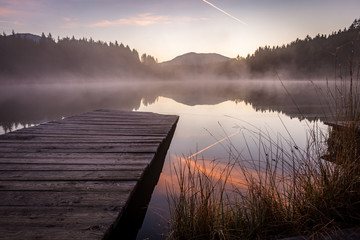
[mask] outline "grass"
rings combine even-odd
[[[327,236],[340,229],[360,227],[360,136],[357,128],[360,124],[360,112],[358,106],[358,89],[351,76],[350,83],[342,80],[334,92],[326,90],[331,100],[332,120],[337,124],[341,123],[344,127],[335,127],[326,132],[316,126],[309,130],[306,149],[299,149],[292,140],[274,140],[270,138],[269,134],[259,131],[255,138],[259,153],[257,157],[253,156],[250,160],[242,159],[240,154],[231,152],[228,164],[222,165],[216,161],[209,163],[205,160],[189,158],[180,158],[178,164],[174,167],[175,187],[168,189],[168,197],[171,219],[170,223],[172,229],[169,239],[276,239],[289,236],[306,235],[312,238]],[[234,176],[241,176],[241,182],[234,180]],[[246,145],[249,140],[245,138]]]

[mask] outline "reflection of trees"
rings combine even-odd
[[[16,129],[16,125],[18,125],[17,123],[7,122],[2,122],[1,125],[5,133],[12,131],[15,127]]]
[[[314,88],[317,83],[313,83],[301,81],[291,81],[285,82],[286,91],[279,81],[248,81],[246,82],[226,82],[204,85],[200,83],[196,84],[183,85],[181,89],[177,88],[167,89],[169,90],[162,95],[172,98],[177,101],[188,105],[205,104],[216,104],[226,100],[241,101],[252,105],[256,111],[273,111],[282,112],[291,117],[314,119],[315,118],[322,118],[327,115],[325,106],[322,103],[327,101]],[[326,88],[326,82],[319,82],[317,87]]]
[[[227,100],[243,101],[252,105],[258,111],[275,111],[282,112],[290,117],[307,118],[321,117],[326,116],[325,107],[319,103],[319,99],[324,98],[315,91],[313,84],[301,82],[286,82],[287,91],[291,94],[291,98],[278,81],[250,81],[248,82],[227,82],[208,84],[196,83],[184,84],[184,82],[178,83],[151,83],[139,85],[134,84],[122,85],[87,85],[74,87],[73,85],[58,87],[51,86],[25,87],[19,86],[15,88],[8,87],[0,89],[0,124],[7,132],[14,128],[13,124],[19,124],[24,125],[35,124],[98,109],[107,109],[130,110],[139,108],[141,101],[145,104],[151,104],[155,102],[158,96],[162,96],[171,98],[178,102],[188,105],[209,104],[217,104]],[[326,83],[318,83],[323,87]]]
[[[0,124],[7,132],[14,128],[13,124],[20,124],[22,125],[35,124],[78,114],[98,109],[109,109],[130,110],[139,108],[141,100],[143,96],[148,96],[154,99],[158,96],[151,97],[152,92],[134,85],[125,87],[119,85],[115,86],[89,85],[78,86],[70,85],[65,85],[61,87],[57,86],[18,86],[14,87],[6,86],[0,90]]]
[[[64,74],[99,79],[109,76],[125,79],[150,79],[155,77],[166,80],[183,79],[190,80],[181,82],[165,81],[159,84],[151,81],[141,81],[138,86],[124,82],[117,85],[98,84],[57,86],[19,86],[15,87],[3,86],[0,90],[0,124],[5,131],[11,131],[17,124],[28,125],[103,108],[129,110],[138,109],[142,98],[144,104],[152,104],[158,96],[165,96],[187,105],[206,104],[216,104],[227,100],[242,101],[251,104],[258,111],[275,111],[282,112],[292,117],[304,118],[325,117],[327,113],[323,104],[326,100],[315,91],[315,87],[307,82],[286,82],[288,94],[279,82],[263,81],[234,81],[230,83],[220,80],[229,79],[244,79],[260,77],[275,71],[286,70],[288,77],[303,78],[334,75],[334,65],[338,74],[344,75],[344,68],[348,71],[350,57],[359,56],[360,48],[359,32],[360,28],[360,20],[355,20],[349,29],[340,30],[328,36],[319,34],[314,39],[309,36],[302,40],[298,39],[290,44],[279,47],[261,47],[251,56],[213,63],[189,65],[185,64],[158,64],[154,57],[142,54],[141,62],[137,51],[117,42],[109,43],[87,39],[64,38],[55,41],[50,34],[39,37],[32,35],[33,40],[16,34],[0,36],[0,80],[19,84],[18,76],[30,81],[29,77],[34,78]],[[67,78],[58,78],[46,77],[46,82],[70,81]],[[359,59],[351,61],[354,67],[359,65]],[[216,83],[211,82],[214,78]]]

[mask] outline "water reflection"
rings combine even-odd
[[[208,82],[201,81],[197,82],[151,82],[134,83],[130,82],[112,83],[61,84],[3,85],[0,89],[0,124],[2,132],[12,131],[18,125],[25,126],[31,124],[35,124],[102,108],[126,110],[139,109],[141,100],[145,104],[152,104],[159,95],[170,98],[177,102],[190,106],[207,104],[211,105],[220,103],[228,100],[248,103],[257,111],[279,111],[289,116],[312,119],[326,115],[324,106],[325,102],[318,89],[327,87],[326,83],[320,81],[315,85],[311,82],[289,81],[285,82],[286,91],[279,81],[253,81]],[[294,102],[288,97],[290,93]],[[294,106],[295,101],[298,107]]]
[[[266,158],[280,159],[274,149],[269,149],[270,141],[272,141],[272,148],[277,148],[276,144],[282,145],[283,149],[290,151],[295,148],[301,151],[306,148],[309,131],[315,128],[326,130],[326,126],[319,120],[313,121],[290,117],[286,113],[269,110],[257,111],[252,105],[243,101],[232,101],[228,100],[217,104],[189,106],[165,97],[158,97],[153,104],[141,104],[138,111],[148,111],[167,114],[176,114],[180,116],[176,131],[158,184],[154,192],[153,197],[143,224],[143,228],[138,235],[138,239],[143,239],[147,237],[151,239],[158,239],[162,233],[166,232],[167,220],[170,214],[163,209],[167,204],[166,187],[172,184],[174,176],[173,166],[180,161],[191,160],[190,165],[195,165],[204,172],[210,171],[213,161],[216,161],[217,172],[212,175],[220,178],[222,169],[226,169],[227,165],[241,160],[241,165],[258,174],[265,168]],[[234,170],[229,181],[232,184],[240,187],[244,187],[244,179],[238,165]],[[200,158],[201,165],[192,159]],[[272,153],[267,155],[264,146],[268,148],[267,153]],[[157,217],[160,211],[161,218]],[[260,160],[254,164],[254,160]],[[263,139],[259,143],[259,138]]]
[[[285,82],[285,89],[279,81],[243,81],[214,83],[194,82],[189,83],[183,82],[142,82],[141,85],[132,83],[75,84],[63,85],[37,85],[3,86],[0,90],[0,133],[8,132],[16,128],[53,120],[98,109],[133,110],[179,115],[180,117],[174,137],[168,153],[160,179],[155,189],[141,230],[138,235],[138,239],[158,239],[168,231],[167,220],[169,216],[167,205],[166,186],[171,183],[173,163],[183,160],[196,153],[201,152],[195,156],[205,161],[205,165],[216,160],[220,169],[225,168],[229,159],[249,159],[247,166],[256,170],[258,166],[252,166],[251,159],[262,159],[266,157],[263,153],[259,153],[259,132],[265,137],[283,141],[290,147],[305,148],[308,130],[316,126],[320,128],[326,128],[320,120],[324,120],[328,116],[326,99],[318,93],[319,89],[327,87],[327,83],[321,82],[316,83],[292,81]],[[242,185],[242,177],[234,174],[232,178],[233,184]]]

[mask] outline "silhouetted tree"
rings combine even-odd
[[[17,37],[15,33],[10,37],[4,36],[0,36],[0,75],[17,76],[32,76],[34,77],[44,75],[64,73],[69,73],[91,77],[102,76],[129,76],[145,74],[147,70],[140,61],[138,53],[135,49],[131,50],[129,46],[125,48],[123,44],[119,45],[109,44],[99,41],[95,43],[91,38],[88,40],[84,38],[77,40],[73,35],[71,39],[68,37],[58,38],[56,43],[50,32],[47,38],[43,32],[38,43],[26,37]]]
[[[141,62],[146,65],[153,65],[157,64],[157,58],[156,60],[153,56],[147,55],[144,53],[141,57]]]
[[[289,44],[274,48],[264,47],[260,47],[255,51],[253,55],[246,57],[246,62],[252,75],[259,76],[277,71],[286,70],[290,77],[301,78],[331,76],[334,72],[334,63],[336,60],[338,66],[347,66],[351,57],[352,52],[355,51],[359,52],[360,48],[359,39],[360,20],[355,20],[348,29],[341,30],[334,32],[329,36],[317,34],[314,39],[307,35],[304,40],[297,39]]]

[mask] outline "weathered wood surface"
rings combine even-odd
[[[0,239],[100,239],[111,236],[115,224],[124,222],[124,212],[131,203],[134,193],[142,183],[142,179],[153,166],[159,152],[166,152],[177,122],[178,116],[161,115],[149,113],[100,110],[16,131],[0,136]]]

